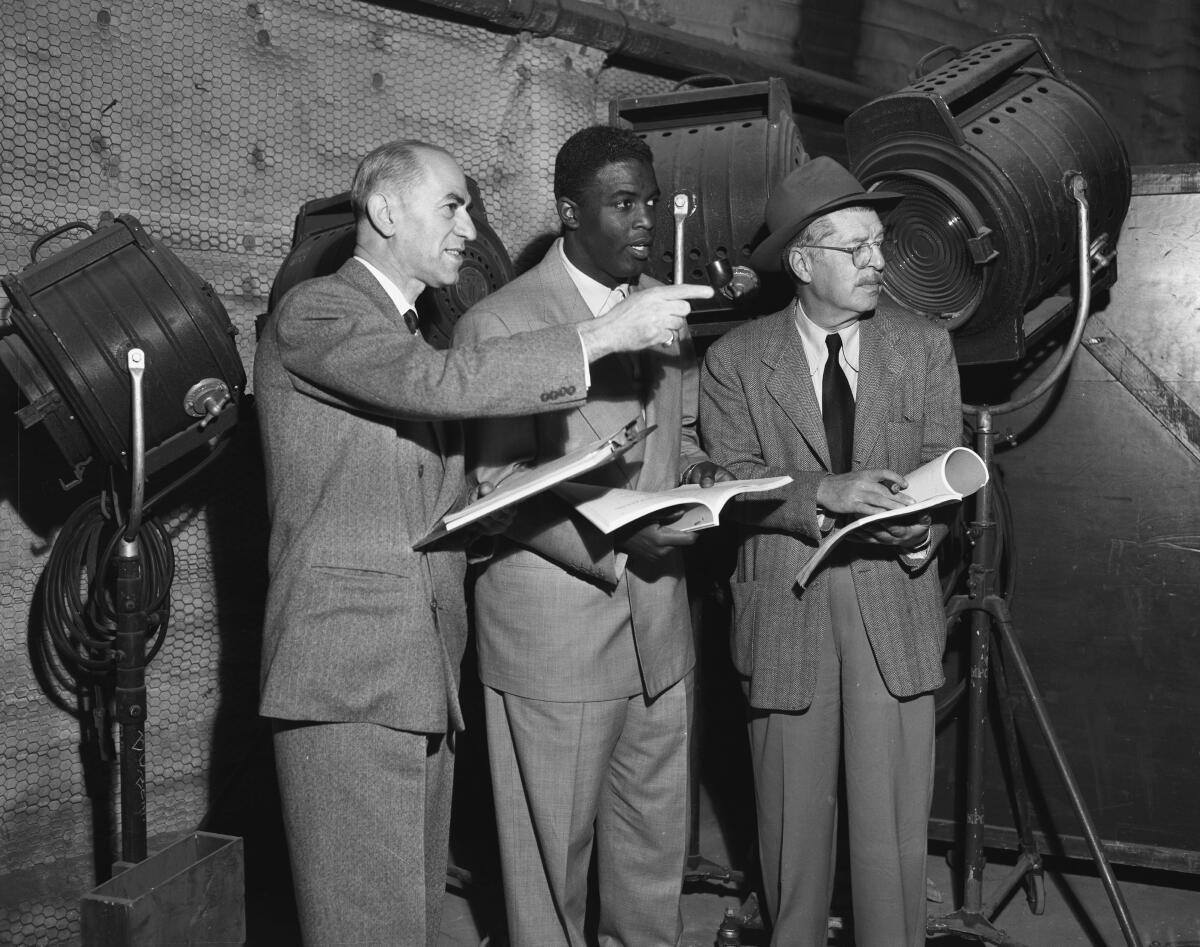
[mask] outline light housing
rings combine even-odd
[[[853,113],[844,125],[851,168],[862,183],[907,195],[888,219],[894,246],[884,276],[885,291],[898,305],[944,324],[953,333],[959,364],[1009,361],[1023,357],[1027,339],[1072,307],[1041,304],[1059,294],[1071,297],[1069,282],[1076,265],[1076,211],[1066,183],[1073,172],[1084,175],[1094,229],[1094,255],[1110,264],[1131,194],[1130,168],[1124,145],[1093,100],[1063,76],[1035,35],[1001,36],[955,56],[903,89],[870,102]],[[1115,279],[1115,267],[1105,265],[1100,281]]]
[[[26,428],[42,422],[73,471],[72,486],[95,455],[112,466],[131,468],[131,383],[126,363],[128,351],[139,347],[145,354],[145,472],[151,473],[210,443],[234,425],[247,378],[233,338],[237,333],[215,291],[130,216],[122,215],[96,229],[80,221],[61,227],[34,242],[30,266],[1,280],[11,303],[8,326],[0,333],[0,360],[28,403],[16,413]],[[42,261],[36,251],[50,238],[76,228],[92,233]]]

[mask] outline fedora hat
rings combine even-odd
[[[771,195],[766,206],[766,225],[769,233],[750,256],[749,265],[758,271],[778,271],[781,267],[781,252],[790,241],[815,219],[837,210],[857,206],[869,206],[881,211],[891,210],[903,197],[900,193],[881,191],[865,191],[857,179],[833,158],[820,156],[806,162],[788,174]]]

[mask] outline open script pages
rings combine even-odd
[[[885,520],[909,517],[924,510],[959,501],[973,494],[988,482],[987,464],[972,450],[965,447],[955,447],[906,475],[908,486],[902,493],[914,499],[915,503],[895,510],[883,511],[860,518],[829,533],[818,546],[814,554],[797,576],[796,583],[803,588],[816,570],[833,549],[849,534],[865,526]]]
[[[738,494],[771,490],[791,483],[791,476],[719,482],[707,487],[691,484],[659,492],[646,492],[576,483],[563,483],[555,489],[558,494],[575,505],[577,511],[605,533],[609,533],[625,525],[655,513],[683,508],[680,518],[667,524],[670,528],[685,531],[693,531],[717,525],[720,511],[729,500]]]

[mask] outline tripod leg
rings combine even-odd
[[[1010,884],[1001,892],[995,893],[995,904],[1000,902],[1017,882],[1024,884],[1028,903],[1033,914],[1040,915],[1044,912],[1044,879],[1039,850],[1034,837],[1030,803],[1020,750],[1013,707],[1014,698],[1009,687],[1002,648],[994,653],[992,668],[994,686],[1001,717],[1003,745],[1010,773],[1013,812],[1020,841],[1020,857],[1010,876]],[[989,601],[989,608],[995,607],[1002,599],[994,598]]]
[[[988,675],[991,619],[983,609],[976,609],[971,612],[970,679],[968,691],[968,748],[966,764],[966,817],[964,829],[962,910],[968,914],[981,914],[983,877],[985,863],[983,798],[988,697]]]
[[[993,604],[996,615],[996,627],[1008,655],[1012,658],[1017,674],[1026,690],[1036,719],[1080,821],[1089,847],[1128,947],[1142,947],[1142,942],[1100,843],[1095,827],[1085,806],[1078,786],[1053,729],[1042,697],[1014,633],[1005,602],[999,601]]]

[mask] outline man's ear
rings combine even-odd
[[[563,227],[570,230],[578,229],[580,225],[577,203],[571,199],[566,197],[561,197],[556,200],[556,207],[558,216]]]
[[[791,275],[805,283],[810,283],[812,278],[809,254],[804,252],[804,248],[793,246],[788,249],[785,259],[785,269],[789,270]]]
[[[367,202],[367,214],[373,228],[384,237],[390,237],[396,232],[398,224],[395,218],[395,207],[385,194],[378,191],[369,195]]]

